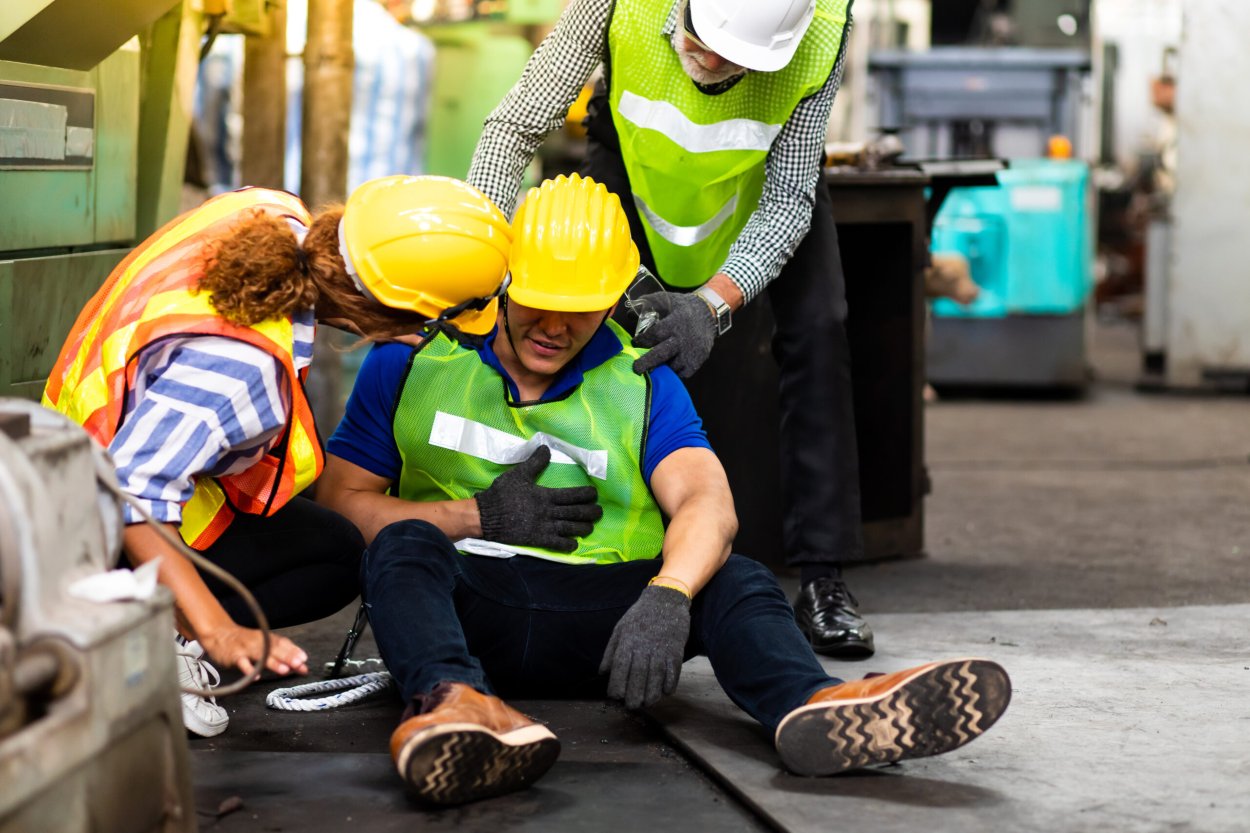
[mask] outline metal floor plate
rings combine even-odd
[[[1115,830],[1120,831],[1244,831],[1250,808],[1250,722],[1244,705],[1250,670],[1245,631],[1250,605],[1177,608],[882,615],[873,618],[879,644],[891,647],[866,663],[825,663],[831,674],[850,679],[873,670],[894,671],[936,658],[976,655],[998,660],[1013,678],[1013,701],[1005,716],[983,738],[946,755],[827,778],[798,778],[781,771],[769,737],[723,695],[704,659],[686,663],[678,694],[650,710],[674,741],[778,829],[803,833],[839,829],[885,833],[921,830],[993,831]]]

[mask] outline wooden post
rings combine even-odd
[[[243,82],[243,119],[241,177],[242,184],[272,188],[282,188],[284,184],[286,119],[286,10],[284,1],[271,4],[269,15],[270,31],[265,37],[246,37]]]
[[[327,203],[345,201],[347,189],[348,153],[354,62],[352,43],[352,22],[353,0],[309,0],[307,38],[304,56],[304,85],[302,107],[302,157],[300,195],[311,210]],[[308,385],[310,400],[322,434],[329,436],[341,418],[344,402],[341,357],[334,349],[336,331],[321,326],[314,350],[314,362]]]

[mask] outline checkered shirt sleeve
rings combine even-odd
[[[514,211],[523,174],[544,138],[562,126],[569,108],[594,70],[606,57],[607,29],[615,0],[572,0],[554,28],[533,53],[517,83],[487,118],[466,180],[483,192],[509,217]]]

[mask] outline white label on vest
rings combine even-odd
[[[591,478],[607,480],[608,455],[606,450],[588,450],[541,432],[527,440],[475,421],[438,411],[435,415],[429,438],[430,445],[455,451],[498,464],[514,464],[527,460],[539,446],[546,445],[552,450],[551,464],[566,464],[579,465]]]
[[[735,193],[731,198],[711,219],[697,226],[680,226],[670,222],[656,213],[635,192],[633,196],[637,208],[652,228],[671,244],[684,247],[692,246],[701,242],[713,233],[727,220],[732,217],[737,205],[739,195]]]
[[[687,151],[694,153],[722,151],[768,151],[783,126],[742,118],[724,120],[705,125],[694,122],[670,102],[649,100],[629,91],[624,91],[618,105],[619,114],[641,129],[649,129],[660,133]]]

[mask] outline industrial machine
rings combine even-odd
[[[0,394],[37,398],[61,344],[79,310],[111,270],[136,243],[178,213],[202,20],[193,5],[172,0],[5,0],[0,6]]]
[[[147,601],[93,602],[71,595],[70,585],[114,567],[120,548],[121,518],[117,503],[96,484],[113,476],[99,449],[78,426],[34,404],[78,311],[130,249],[179,211],[193,88],[203,23],[198,7],[176,0],[5,0],[0,5],[0,398],[0,415],[0,832],[115,833],[194,830],[196,825],[174,664],[170,596],[159,587]]]
[[[973,280],[983,289],[976,303],[965,308],[947,299],[934,304],[928,351],[928,376],[935,385],[1036,387],[1079,390],[1087,383],[1087,310],[1093,283],[1093,253],[1088,166],[1076,158],[1049,159],[1051,137],[1061,137],[1079,153],[1086,105],[1082,91],[1091,63],[1086,51],[1071,49],[943,47],[923,52],[881,51],[868,60],[878,96],[880,124],[897,129],[910,157],[949,159],[996,157],[1009,160],[1010,168],[998,174],[999,187],[952,190],[934,223],[931,245],[933,252],[958,252],[969,260]]]
[[[429,12],[416,20],[437,47],[433,88],[431,96],[427,158],[427,172],[460,178],[466,177],[485,119],[519,78],[535,46],[536,28],[554,24],[565,5],[557,0],[468,0],[431,5]]]
[[[933,224],[931,248],[935,252],[958,252],[968,259],[973,279],[982,291],[972,304],[964,306],[945,298],[935,299],[928,348],[928,374],[934,384],[992,385],[999,384],[1078,389],[1087,383],[1086,310],[1093,284],[1093,239],[1088,207],[1089,168],[1081,160],[1015,160],[1010,168],[997,173],[999,187],[953,188]]]
[[[0,785],[0,833],[51,831],[70,833],[135,833],[193,831],[196,825],[172,647],[172,597],[161,587],[143,601],[92,601],[72,589],[112,568],[119,556],[122,526],[119,505],[104,484],[114,482],[111,463],[83,430],[57,413],[21,399],[0,399]]]

